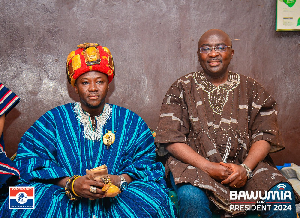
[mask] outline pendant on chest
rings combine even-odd
[[[112,131],[108,131],[103,137],[103,142],[107,147],[107,148],[113,144],[115,140],[115,135]]]

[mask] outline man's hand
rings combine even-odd
[[[220,183],[224,184],[228,184],[230,187],[235,188],[239,188],[243,187],[246,183],[248,179],[247,177],[247,173],[245,169],[245,168],[240,165],[229,163],[219,163],[223,166],[231,170],[232,172],[232,174],[227,178]]]
[[[233,171],[228,167],[224,166],[220,163],[218,163],[210,162],[210,163],[206,165],[203,169],[209,176],[218,181],[222,181],[226,179],[231,175]]]
[[[74,181],[74,190],[78,196],[85,198],[89,198],[90,200],[94,200],[100,198],[104,198],[105,196],[105,192],[102,191],[102,187],[105,185],[101,182],[100,182],[88,179],[86,175],[81,177],[80,177]],[[90,190],[91,186],[97,187],[96,188],[96,193],[92,193]]]

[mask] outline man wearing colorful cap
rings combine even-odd
[[[66,104],[55,108],[47,112],[33,124],[21,139],[16,160],[20,170],[22,181],[21,186],[33,186],[35,190],[35,210],[8,210],[8,199],[1,208],[0,217],[81,217],[174,217],[174,210],[166,191],[164,178],[164,169],[161,163],[155,163],[155,149],[154,140],[150,130],[141,117],[129,110],[115,105],[104,103],[108,90],[109,84],[114,77],[114,64],[112,56],[108,49],[95,43],[87,43],[79,45],[77,50],[71,52],[68,56],[66,66],[68,79],[80,98],[80,102]]]

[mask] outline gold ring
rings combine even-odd
[[[236,185],[233,186],[236,188]]]
[[[94,186],[90,186],[90,192],[93,193],[97,193],[96,190],[97,188]]]

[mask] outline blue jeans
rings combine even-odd
[[[172,174],[170,174],[171,183],[173,187],[177,194],[179,212],[178,210],[179,216],[181,218],[189,218],[187,217],[195,218],[199,217],[200,218],[210,218],[212,217],[212,213],[209,206],[210,204],[209,200],[206,194],[203,190],[188,183],[176,185],[175,184]]]
[[[171,183],[173,187],[177,194],[178,199],[179,215],[180,218],[198,218],[196,217],[203,218],[212,218],[212,213],[210,209],[210,203],[208,198],[204,190],[187,183],[175,185],[175,183],[172,174],[170,174]],[[284,191],[290,191],[291,193],[292,200],[286,200],[291,203],[274,204],[269,202],[285,202],[284,200],[280,200],[277,198],[273,200],[265,200],[267,205],[271,205],[270,210],[261,212],[262,217],[275,218],[292,218],[297,217],[295,203],[295,199],[292,187],[287,183],[280,183],[285,185]],[[279,184],[275,186],[269,191],[277,191],[281,192],[284,190],[279,190],[278,186]],[[284,207],[288,210],[279,210]]]

